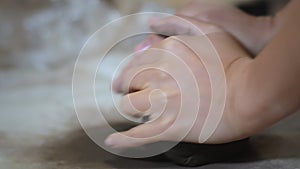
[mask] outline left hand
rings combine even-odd
[[[250,15],[242,11],[236,7],[232,5],[220,2],[209,2],[201,0],[193,0],[176,12],[176,15],[180,17],[189,17],[194,19],[200,22],[212,24],[218,26],[228,33],[232,35],[236,39],[255,57],[266,45],[273,37],[278,26],[278,21],[276,17],[270,16],[263,16],[258,17]],[[169,29],[175,29],[178,34],[187,29],[183,27],[186,25],[179,26],[178,20],[171,20],[168,18],[166,19],[159,19],[153,20],[149,24],[151,28],[155,31],[161,32],[157,29],[161,28],[161,24],[165,25],[165,22],[168,22]],[[150,36],[136,47],[136,50],[143,48],[147,44],[156,43],[159,38],[154,38],[152,34],[152,36]],[[177,25],[177,27],[172,27],[172,25]],[[163,36],[164,34],[169,32],[162,32]]]
[[[123,70],[115,80],[113,86],[115,91],[124,94],[121,103],[121,108],[122,112],[132,116],[150,116],[150,121],[139,125],[127,131],[111,134],[106,140],[107,145],[114,148],[118,148],[133,147],[159,141],[181,141],[180,136],[184,136],[183,141],[199,143],[199,138],[200,132],[203,126],[211,104],[211,87],[210,80],[202,59],[216,57],[214,49],[216,49],[219,55],[224,68],[227,88],[226,103],[224,113],[216,130],[206,143],[222,143],[241,139],[247,137],[242,127],[244,122],[239,114],[239,106],[241,101],[236,101],[235,96],[239,91],[239,80],[243,71],[250,60],[246,51],[229,35],[213,25],[203,24],[189,18],[185,18],[185,20],[195,25],[202,32],[211,33],[206,36],[200,34],[195,27],[185,26],[183,34],[193,36],[172,36],[157,43],[149,49],[142,53],[137,54],[131,62]],[[200,98],[193,98],[193,96],[201,96],[201,104],[195,115],[190,113],[194,113],[193,104]],[[162,25],[160,31],[167,30],[170,35],[176,34],[176,29],[169,29],[167,21],[166,25]],[[191,93],[194,84],[190,77],[194,75],[196,84],[199,90],[198,93]],[[186,108],[183,113],[179,111],[181,103]],[[183,97],[187,100],[181,100],[183,95],[191,97]],[[169,53],[171,53],[178,57],[175,57]],[[214,48],[210,45],[214,44]],[[193,50],[188,46],[192,46]],[[187,73],[187,69],[191,71]]]

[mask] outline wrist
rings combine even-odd
[[[248,84],[248,80],[251,79],[250,74],[250,69],[252,65],[253,60],[249,57],[242,57],[234,62],[231,66],[231,70],[228,71],[228,91],[227,102],[226,118],[231,127],[232,132],[234,137],[241,139],[252,135],[254,131],[253,127],[257,116],[256,115],[259,111],[256,106],[253,106],[254,102],[252,101],[256,101],[254,93],[249,95]]]

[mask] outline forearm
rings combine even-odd
[[[278,25],[275,35],[271,41],[256,58],[247,65],[247,70],[243,78],[244,83],[239,96],[243,102],[241,106],[243,106],[243,112],[248,120],[252,132],[256,132],[276,122],[286,116],[296,111],[300,108],[300,45],[299,47],[300,36],[299,32],[300,28],[300,22],[299,24],[300,14],[299,10],[300,4],[300,0],[294,0],[280,13],[275,18]]]

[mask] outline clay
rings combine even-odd
[[[248,139],[244,139],[244,140],[237,141],[229,143],[212,145],[204,144],[184,143],[182,142],[177,145],[173,148],[167,152],[165,154],[166,157],[173,162],[179,165],[186,166],[199,166],[212,163],[219,162],[224,162],[229,159],[236,158],[240,155],[240,153],[248,147]]]

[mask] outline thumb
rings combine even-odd
[[[127,131],[114,133],[110,135],[106,138],[105,143],[108,146],[112,148],[126,148],[135,147],[143,145],[160,141],[162,141],[162,134],[160,133],[164,132],[165,128],[160,122],[162,120],[158,119],[151,122],[142,124],[135,127]]]
[[[208,34],[214,32],[218,32],[223,31],[218,27],[207,23],[201,22],[200,22],[192,18],[184,16],[179,16],[173,15],[175,16],[172,16],[160,19],[154,18],[149,20],[149,25],[152,30],[158,34],[164,35],[165,36],[186,35],[195,35],[193,36],[199,35],[203,35]]]

